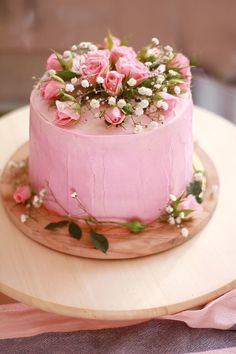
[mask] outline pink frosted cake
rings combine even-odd
[[[30,142],[29,169],[31,183],[36,194],[45,188],[50,190],[50,195],[44,199],[44,205],[49,209],[63,215],[70,215],[77,217],[91,215],[98,220],[139,220],[143,222],[150,222],[159,217],[168,203],[170,195],[179,196],[184,192],[192,177],[192,156],[193,152],[192,129],[192,101],[190,89],[191,74],[188,59],[180,53],[175,53],[170,46],[161,46],[157,38],[153,38],[150,44],[137,53],[132,48],[122,44],[119,39],[108,35],[103,44],[97,46],[89,42],[82,42],[61,54],[53,53],[48,59],[46,72],[32,92],[30,107]]]

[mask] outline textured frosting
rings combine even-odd
[[[171,115],[163,125],[156,129],[146,131],[140,134],[131,134],[126,130],[121,130],[114,127],[106,129],[100,119],[95,125],[90,112],[84,112],[80,123],[71,127],[60,128],[54,124],[55,112],[39,95],[38,90],[33,90],[31,97],[30,126],[30,153],[29,157],[30,177],[33,187],[37,192],[48,184],[57,202],[50,196],[45,201],[45,206],[62,214],[68,213],[75,216],[85,215],[79,206],[77,200],[71,198],[71,193],[75,189],[82,204],[90,214],[101,220],[118,220],[139,219],[145,222],[151,221],[160,215],[167,204],[169,199],[169,194],[179,195],[184,191],[192,176],[192,155],[193,151],[192,132],[192,101],[191,94],[179,99],[175,113]],[[91,118],[93,122],[91,126]]]

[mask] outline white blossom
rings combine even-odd
[[[150,67],[152,64],[152,62],[148,62],[148,61],[144,63],[147,67]]]
[[[89,86],[89,81],[87,79],[83,79],[81,82],[81,86],[84,88],[88,88]]]
[[[169,106],[167,102],[165,101],[163,101],[162,106],[163,110],[166,111],[168,110]]]
[[[166,207],[166,211],[168,214],[172,213],[174,209],[173,208],[173,207],[169,205],[169,206]]]
[[[167,88],[165,87],[161,90],[166,93],[167,92]]]
[[[155,37],[153,37],[151,41],[155,46],[158,46],[159,44],[159,39]]]
[[[22,214],[21,213],[20,218],[21,223],[25,223],[28,219],[30,217],[26,214]]]
[[[182,220],[181,217],[177,216],[179,217],[176,217],[175,222],[176,220],[176,224],[181,224]]]
[[[158,72],[160,73],[164,73],[166,69],[166,66],[164,64],[160,64],[157,69]]]
[[[181,219],[185,219],[185,213],[184,212],[180,212],[179,216]]]
[[[35,208],[39,208],[42,204],[42,199],[38,196],[36,194],[33,198],[33,199],[32,203]]]
[[[172,76],[177,76],[178,74],[178,72],[174,70],[171,69],[167,72]]]
[[[188,229],[184,227],[184,228],[181,229],[181,235],[184,237],[188,237],[189,233],[189,230]]]
[[[100,76],[98,76],[96,80],[97,83],[99,84],[103,84],[104,80],[104,78]]]
[[[173,218],[172,216],[168,218],[168,223],[172,225],[176,224],[175,223],[175,221],[174,216]]]
[[[114,97],[109,97],[108,102],[108,104],[114,106],[116,103],[116,98]]]
[[[166,45],[164,48],[164,50],[169,51],[167,52],[172,52],[173,50],[173,49],[170,45]]]
[[[74,85],[70,83],[67,83],[65,86],[65,91],[68,92],[73,92],[74,90]]]
[[[148,107],[149,105],[149,101],[146,99],[141,100],[138,104],[138,106],[144,109]]]
[[[78,81],[79,80],[75,77],[74,76],[71,80],[71,82],[74,86]]]
[[[138,87],[138,93],[141,95],[152,96],[153,93],[151,89],[149,88],[144,87],[140,87],[139,89]]]
[[[136,85],[137,83],[136,79],[132,78],[130,78],[127,82],[128,85],[132,87]]]
[[[73,198],[77,198],[77,196],[78,196],[76,191],[75,191],[71,193],[71,197]]]
[[[157,83],[162,84],[165,80],[165,79],[164,75],[158,75],[157,79]]]
[[[90,106],[94,109],[99,108],[100,107],[100,103],[99,100],[95,99],[92,99],[90,102]]]
[[[175,86],[174,88],[174,92],[177,96],[178,95],[181,93],[181,90],[179,86]]]
[[[142,125],[138,124],[136,124],[134,129],[134,133],[137,134],[141,133],[143,130],[143,129]]]
[[[118,99],[117,106],[122,109],[126,104],[126,101],[124,99],[120,99],[119,101]]]
[[[177,198],[175,195],[171,194],[170,193],[169,198],[170,200],[174,202],[175,200],[176,202]]]
[[[74,44],[71,48],[72,51],[76,51],[77,50],[77,46],[75,45]]]
[[[161,84],[156,84],[153,86],[157,89],[160,89],[161,88]]]
[[[135,108],[135,112],[134,112],[136,116],[140,116],[144,114],[144,112],[143,108],[142,108],[138,106]]]
[[[154,129],[159,127],[159,123],[155,121],[153,121],[149,123],[148,126],[149,129]]]
[[[63,57],[67,58],[71,56],[71,51],[68,50],[64,51],[63,56]]]

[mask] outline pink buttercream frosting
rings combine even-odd
[[[61,214],[65,214],[65,211],[74,216],[80,216],[84,215],[76,200],[71,197],[72,191],[76,191],[81,202],[88,212],[100,220],[120,220],[139,219],[145,222],[150,222],[161,214],[168,203],[170,193],[179,196],[184,191],[192,176],[192,155],[193,151],[192,130],[192,101],[190,93],[180,98],[174,110],[161,127],[151,130],[147,130],[140,134],[133,134],[127,129],[117,128],[113,126],[106,128],[100,118],[93,118],[93,114],[85,107],[78,123],[67,127],[60,127],[54,124],[56,120],[56,113],[40,96],[38,90],[34,89],[31,96],[30,131],[30,149],[29,162],[31,183],[36,192],[43,188],[48,184],[57,202],[49,196],[45,200],[45,206]]]

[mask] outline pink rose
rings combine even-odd
[[[69,101],[62,102],[57,100],[56,103],[57,110],[56,115],[56,121],[57,125],[63,126],[74,121],[78,120],[80,117],[79,113],[75,111],[75,110],[73,107],[73,102],[69,102]]]
[[[142,63],[140,61],[131,59],[131,60],[124,57],[118,60],[116,64],[116,69],[119,73],[124,75],[128,78],[133,78],[137,81],[136,86],[137,86],[147,79],[148,79],[150,73],[148,68]]]
[[[177,97],[165,92],[160,92],[159,95],[162,99],[167,105],[162,106],[158,107],[162,114],[166,115],[172,112],[176,106],[177,102],[178,102],[178,98]],[[159,100],[157,103],[157,107],[158,106],[158,102],[160,102]]]
[[[29,185],[20,185],[16,190],[13,195],[13,197],[16,203],[23,203],[29,199],[30,199],[31,195],[31,191]]]
[[[119,73],[116,71],[111,71],[107,73],[104,81],[103,86],[106,92],[111,95],[117,96],[122,88],[122,81],[124,77],[124,75]]]
[[[109,68],[109,62],[110,52],[107,50],[95,50],[97,51],[90,52],[85,55],[85,62],[81,65],[80,72],[81,70],[82,79],[86,78],[93,85],[96,81],[97,77],[105,75]]]
[[[181,53],[178,53],[173,59],[170,64],[171,68],[175,68],[179,69],[180,73],[187,81],[189,84],[191,81],[191,76],[190,63],[188,58]]]
[[[132,47],[122,46],[114,46],[111,50],[111,61],[115,63],[119,58],[124,57],[130,59],[134,59],[136,58],[136,54]]]
[[[58,71],[63,70],[63,68],[59,62],[55,54],[54,53],[50,55],[47,60],[47,70],[53,69],[54,70]]]
[[[113,108],[108,108],[105,113],[104,117],[107,122],[113,125],[117,125],[121,123],[122,123],[125,118],[125,116],[121,111],[119,108],[115,107]]]
[[[112,36],[113,46],[119,46],[121,42],[120,39],[114,36]],[[108,44],[107,37],[105,37],[103,41],[102,46],[104,48],[108,48]]]
[[[60,95],[60,89],[64,87],[65,86],[61,83],[55,80],[51,80],[43,83],[42,84],[40,88],[40,92],[42,96],[45,100],[50,101],[54,99]]]
[[[195,216],[197,216],[203,210],[202,205],[197,202],[195,196],[191,194],[189,194],[179,205],[178,209],[181,210],[193,210],[193,212],[189,215],[190,217]]]

